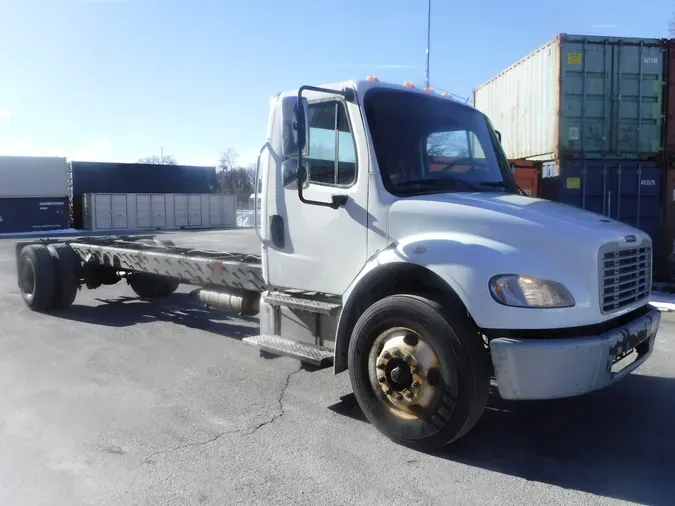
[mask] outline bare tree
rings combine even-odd
[[[228,170],[236,168],[238,164],[239,154],[232,148],[227,148],[221,155],[218,167],[219,170]]]
[[[464,157],[468,156],[468,145],[465,131],[458,131],[454,132],[437,132],[430,135],[427,141],[427,155],[434,157]]]
[[[671,36],[671,37],[675,37],[675,13],[672,13],[668,23],[669,27],[669,32]]]
[[[138,163],[150,164],[167,165],[177,165],[177,161],[173,155],[169,155],[161,157],[156,155],[153,155],[148,157],[142,158],[138,160]]]
[[[218,174],[218,180],[220,184],[220,190],[224,193],[234,195],[237,203],[240,204],[246,203],[254,191],[255,170],[254,166],[243,167],[238,164],[238,155],[234,149],[230,148],[221,154],[220,160],[217,168]]]

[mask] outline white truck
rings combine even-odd
[[[125,279],[139,296],[149,298],[168,296],[182,283],[200,286],[199,298],[206,306],[260,316],[260,335],[244,339],[265,354],[287,355],[320,367],[333,366],[335,374],[348,370],[355,396],[366,417],[381,432],[398,443],[424,449],[433,449],[457,440],[474,426],[485,409],[492,380],[503,399],[552,399],[579,395],[608,386],[638,368],[652,353],[661,313],[650,305],[652,248],[649,236],[622,223],[565,205],[521,195],[516,185],[496,131],[484,114],[456,100],[405,84],[401,87],[369,79],[320,87],[304,86],[271,99],[266,141],[258,159],[261,211],[255,226],[261,245],[260,257],[234,252],[187,249],[153,237],[116,237],[43,240],[17,244],[18,279],[26,305],[39,312],[68,308],[81,285],[93,288]]]

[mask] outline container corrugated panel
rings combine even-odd
[[[542,178],[540,196],[546,199],[558,201],[601,214],[625,223],[648,233],[653,240],[654,252],[659,249],[662,237],[661,231],[662,215],[662,179],[665,171],[658,163],[649,161],[629,160],[588,160],[567,160],[559,163],[553,172],[553,177]]]
[[[68,228],[68,197],[57,198],[53,197],[7,198],[0,199],[0,234],[57,230]]]
[[[664,194],[664,244],[661,251],[664,261],[664,263],[670,253],[675,251],[672,244],[675,240],[675,163],[671,159],[670,166],[666,176],[666,190]]]
[[[675,39],[668,40],[667,65],[666,94],[665,100],[666,102],[665,131],[665,139],[666,151],[671,158],[675,157]],[[673,168],[671,166],[669,170]]]
[[[72,185],[71,191],[73,196],[89,193],[171,194],[176,193],[208,193],[212,191],[216,177],[215,167],[210,167],[170,165],[89,162],[73,161],[70,166]]]
[[[508,157],[547,160],[571,157],[594,158],[651,159],[664,151],[663,123],[667,48],[662,40],[561,34],[475,90],[473,94],[474,106],[486,114],[502,135],[502,142]]]
[[[169,228],[236,226],[236,217],[234,197],[229,195],[198,194],[194,195],[178,194],[86,194],[80,200],[82,204],[82,225],[75,227],[96,230],[171,229]]]
[[[188,195],[183,194],[181,195],[174,195],[174,223],[177,228],[187,227],[189,224],[188,197]]]
[[[45,197],[45,196],[62,198],[68,196],[68,165],[65,158],[53,157],[6,156],[0,156],[0,198],[29,197]]]

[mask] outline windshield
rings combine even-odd
[[[393,194],[400,195],[454,191],[461,192],[490,191],[517,192],[508,164],[497,144],[497,138],[486,116],[478,111],[455,101],[403,91],[391,90],[373,90],[365,96],[365,108],[376,156],[385,187]]]

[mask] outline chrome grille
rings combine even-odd
[[[602,313],[611,313],[649,296],[651,291],[652,271],[652,248],[648,246],[640,246],[632,248],[619,248],[608,245],[601,250],[600,275],[600,301]]]

